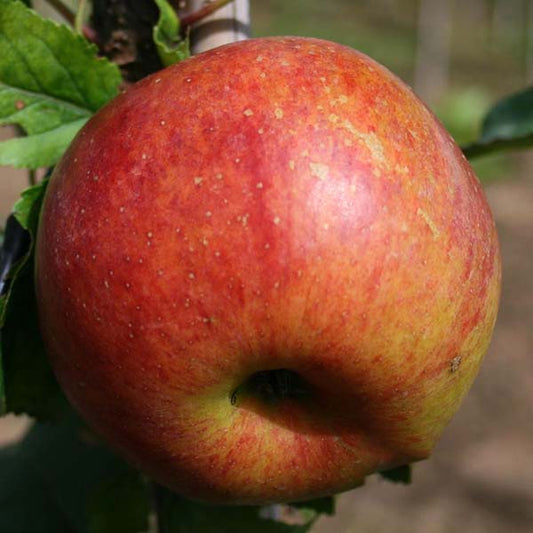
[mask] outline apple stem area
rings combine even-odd
[[[292,370],[282,368],[272,370],[260,371],[253,374],[233,391],[230,397],[231,404],[235,406],[239,404],[246,399],[252,399],[257,400],[265,405],[275,405],[287,400],[302,400],[310,396],[311,392],[311,387],[301,376]]]

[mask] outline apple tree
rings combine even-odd
[[[0,414],[27,414],[36,421],[21,443],[0,449],[0,531],[62,532],[71,531],[82,533],[153,531],[165,532],[208,531],[307,532],[320,515],[334,513],[334,499],[330,497],[297,504],[237,507],[209,506],[191,502],[154,483],[110,451],[73,411],[61,390],[48,363],[38,325],[34,285],[34,247],[41,205],[48,183],[49,171],[60,159],[72,140],[92,115],[118,95],[123,88],[190,55],[190,38],[194,38],[193,25],[214,11],[228,5],[229,1],[214,1],[192,12],[182,13],[175,3],[164,0],[116,1],[92,0],[90,20],[87,2],[81,0],[76,13],[59,0],[48,2],[70,22],[70,26],[54,23],[32,10],[29,1],[0,0],[0,124],[16,126],[19,136],[0,143],[0,164],[28,169],[33,185],[23,192],[5,226],[0,261]],[[469,159],[499,150],[529,147],[533,142],[533,90],[524,90],[497,103],[484,121],[479,139],[462,150]],[[393,482],[410,482],[410,467],[404,466],[380,474]]]

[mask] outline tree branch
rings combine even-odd
[[[75,17],[76,19],[75,13],[71,11],[69,7],[64,4],[61,0],[45,0],[51,6],[66,20],[73,26],[75,25]]]

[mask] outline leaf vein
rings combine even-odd
[[[62,63],[54,50],[50,47],[48,43],[39,36],[36,36],[37,39],[41,41],[48,50],[57,63],[63,70],[66,74],[68,78],[71,82],[74,88],[82,100],[85,106],[90,109],[90,104],[85,93],[81,89],[76,79],[72,74],[68,68]]]
[[[73,112],[85,115],[92,115],[92,110],[66,100],[62,100],[49,94],[39,93],[25,89],[16,87],[0,82],[0,95],[4,92],[10,92],[19,93],[23,96],[34,99],[40,99],[58,107],[65,108]]]
[[[30,67],[30,65],[27,60],[25,55],[16,47],[13,40],[9,38],[9,36],[5,34],[0,34],[0,37],[3,37],[19,58],[26,68],[28,72],[40,90],[41,92],[45,90],[37,76]]]

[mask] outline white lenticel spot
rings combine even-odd
[[[321,163],[316,163],[311,162],[309,165],[311,172],[312,175],[320,180],[325,180],[328,176],[329,170],[329,166]]]
[[[276,118],[278,119],[282,119],[284,115],[284,113],[282,109],[280,108],[276,108],[274,113]]]
[[[253,116],[254,113],[253,112],[251,109],[246,109],[243,113],[246,117],[250,117]]]
[[[274,224],[278,225],[282,222],[281,221],[280,217],[276,216],[273,220]]]

